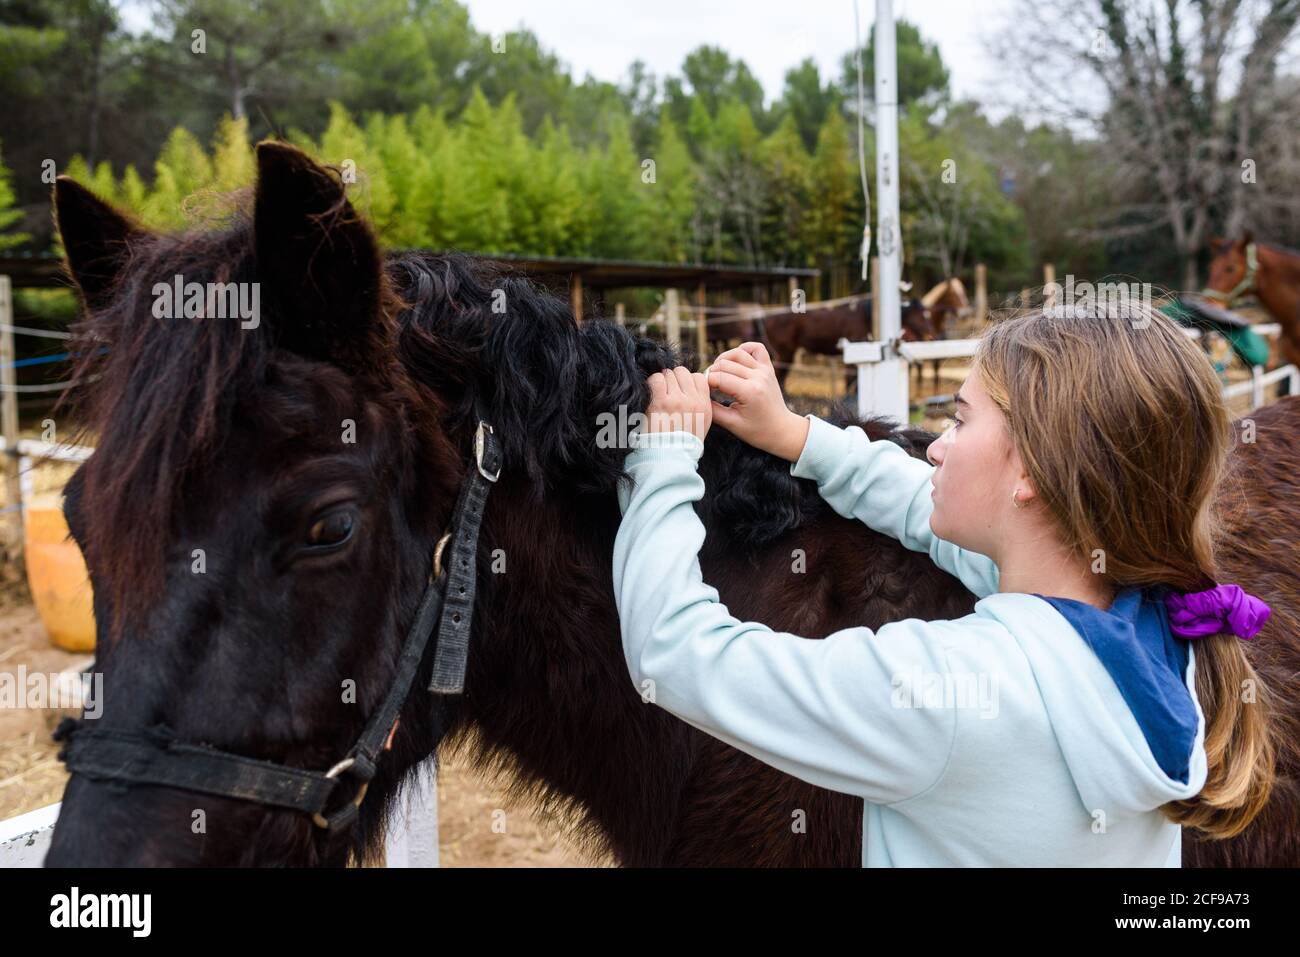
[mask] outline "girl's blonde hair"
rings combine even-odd
[[[1232,424],[1216,373],[1200,348],[1165,314],[1136,299],[1079,307],[1047,307],[997,322],[981,338],[974,361],[984,387],[1004,414],[1012,440],[1036,489],[1037,500],[1059,527],[1065,544],[1114,587],[1168,585],[1178,591],[1199,591],[1216,585],[1215,543],[1222,532],[1212,505],[1232,443]],[[1218,839],[1236,836],[1264,808],[1274,783],[1276,750],[1269,692],[1247,658],[1240,638],[1227,632],[1196,639],[1196,690],[1206,721],[1207,781],[1197,797],[1161,806],[1165,817]],[[1254,699],[1248,702],[1238,689],[1254,687]]]

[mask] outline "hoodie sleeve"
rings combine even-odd
[[[858,425],[841,429],[809,413],[810,428],[804,449],[789,471],[792,476],[816,480],[823,499],[841,516],[858,519],[872,529],[897,539],[908,549],[927,553],[938,566],[956,577],[980,599],[999,591],[999,570],[989,557],[961,548],[934,535],[929,524],[934,505],[930,495],[935,467],[908,454],[902,447],[888,440],[871,441]]]
[[[629,478],[620,483],[618,498],[623,517],[614,546],[613,578],[626,662],[639,694],[694,726],[785,772],[816,785],[883,804],[906,800],[929,788],[945,771],[956,732],[956,717],[952,709],[917,706],[915,682],[949,672],[944,642],[960,637],[961,623],[912,619],[886,624],[877,631],[863,627],[844,629],[817,641],[733,618],[715,590],[703,582],[698,556],[706,532],[692,505],[702,497],[705,485],[695,469],[704,444],[690,432],[645,433],[624,462]]]

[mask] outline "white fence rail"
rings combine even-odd
[[[907,363],[949,359],[974,357],[979,339],[964,339],[898,343],[892,351],[894,357],[904,361],[892,363],[903,373],[891,375],[882,366],[888,364],[891,351],[886,344],[878,341],[851,342],[842,339],[839,344],[845,364],[858,366],[858,398],[860,415],[887,414],[906,422],[909,403],[910,377],[907,372]],[[1222,387],[1225,400],[1247,395],[1251,396],[1252,410],[1264,405],[1266,388],[1285,379],[1289,381],[1290,395],[1300,395],[1300,367],[1290,364],[1266,372],[1262,366],[1251,367],[1251,380]],[[1281,324],[1266,323],[1249,327],[1257,334],[1274,337],[1281,335]],[[1203,330],[1184,327],[1183,332],[1191,338],[1200,338]]]
[[[61,805],[56,803],[0,822],[0,868],[30,868],[41,867],[52,840],[53,830]]]

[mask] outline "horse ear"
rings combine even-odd
[[[265,141],[257,146],[258,173],[254,225],[258,274],[278,312],[274,330],[279,345],[298,354],[355,369],[366,362],[372,351],[371,338],[381,327],[380,309],[382,276],[379,248],[370,230],[345,197],[344,186],[334,171],[324,168],[294,146]]]
[[[119,275],[130,257],[132,244],[147,237],[149,233],[128,216],[103,201],[70,177],[60,175],[56,180],[54,192],[55,221],[63,242],[69,271],[77,285],[88,308],[95,309],[106,304]]]

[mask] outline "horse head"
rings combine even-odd
[[[452,411],[402,367],[399,316],[403,307],[370,230],[347,201],[339,177],[290,146],[266,143],[257,149],[258,173],[252,212],[237,212],[220,228],[177,235],[154,234],[65,177],[55,187],[56,215],[71,272],[86,308],[79,335],[99,348],[81,349],[78,379],[98,379],[86,393],[88,429],[98,448],[68,484],[64,513],[90,569],[98,631],[95,669],[103,674],[102,715],[85,726],[124,735],[164,730],[178,742],[296,769],[324,772],[346,754],[389,689],[405,628],[412,619],[466,465],[448,423]],[[318,826],[306,813],[227,795],[73,772],[47,861],[51,865],[153,865],[342,864],[381,835],[387,808],[381,796],[362,805],[354,826],[338,833]],[[373,781],[372,792],[386,792],[437,745],[441,711],[412,698]],[[221,305],[234,295],[255,307],[231,317]]]
[[[1209,241],[1213,256],[1209,269],[1209,279],[1203,295],[1220,301],[1229,307],[1240,297],[1255,290],[1258,265],[1255,242],[1251,233],[1248,231],[1233,241],[1216,236]]]

